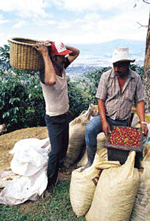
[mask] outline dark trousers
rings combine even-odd
[[[63,162],[64,158],[65,158],[68,146],[69,138],[69,126],[68,115],[66,114],[62,114],[64,115],[55,116],[49,117],[51,116],[45,115],[45,120],[48,130],[51,146],[51,150],[49,154],[48,166],[47,167],[48,185],[54,184],[56,181],[58,174],[58,170],[61,165]]]

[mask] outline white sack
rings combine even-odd
[[[47,138],[43,140],[41,140],[34,138],[31,138],[27,139],[23,139],[19,141],[15,144],[13,149],[9,152],[14,155],[12,160],[11,163],[11,170],[15,173],[20,175],[29,176],[33,175],[41,169],[47,164],[48,160],[48,153],[50,149],[49,139]],[[47,146],[45,145],[46,143],[47,145]],[[44,148],[41,147],[45,146],[44,147]]]
[[[3,188],[7,186],[14,178],[20,176],[11,171],[0,171],[0,188]]]
[[[50,150],[50,147],[49,138],[43,139],[45,140],[41,140],[34,138],[30,138],[28,139],[24,139],[17,142],[11,152],[13,154],[14,154],[13,158],[11,162],[11,166],[12,172],[19,176],[15,178],[9,182],[0,194],[0,203],[2,204],[15,205],[20,204],[28,200],[37,200],[39,196],[43,195],[42,194],[45,190],[46,189],[48,180],[47,179],[47,172],[48,154]]]
[[[0,194],[0,204],[13,205],[21,204],[22,203],[28,200],[37,200],[42,194],[46,188],[47,186],[47,179],[46,168],[47,167],[43,168],[35,174],[31,176],[26,177],[26,176],[19,177],[15,178],[8,184],[6,188],[4,188]]]

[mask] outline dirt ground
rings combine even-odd
[[[11,162],[13,155],[9,153],[13,148],[16,142],[22,139],[33,138],[44,139],[48,137],[47,127],[34,127],[32,128],[27,128],[19,130],[14,131],[9,133],[6,133],[2,135],[0,135],[0,170],[9,170],[10,166],[10,162]]]
[[[47,127],[34,127],[32,128],[27,128],[15,131],[1,135],[0,136],[0,173],[4,171],[8,171],[11,170],[10,167],[10,163],[13,157],[13,155],[9,153],[13,148],[16,142],[22,139],[33,138],[44,139],[48,137]],[[71,175],[71,171],[70,173],[59,173],[59,181],[67,180],[70,179]],[[32,204],[30,204],[32,203],[27,201],[19,206],[20,210],[23,210],[27,212]],[[74,170],[72,169],[74,168],[70,168],[70,171]],[[0,189],[0,193],[2,191],[1,187]]]
[[[8,133],[6,133],[2,135],[0,135],[0,172],[10,170],[10,163],[13,157],[13,155],[9,153],[13,148],[16,142],[22,139],[33,138],[44,139],[48,137],[48,132],[46,127],[34,127],[32,128],[27,128],[18,130]],[[61,173],[60,173],[60,180],[67,179],[71,176],[69,174]]]

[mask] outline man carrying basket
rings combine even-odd
[[[43,44],[37,44],[36,49],[40,51],[43,57],[45,67],[43,71],[40,72],[40,80],[42,88],[45,101],[46,108],[46,112],[45,119],[49,135],[51,146],[51,150],[49,154],[49,157],[47,170],[48,182],[47,189],[48,193],[52,193],[57,183],[58,177],[58,171],[62,163],[67,151],[68,146],[69,134],[69,124],[68,117],[69,103],[67,82],[65,69],[78,57],[80,51],[74,47],[66,46],[61,42],[52,42],[48,41]],[[50,44],[50,47],[46,47]]]

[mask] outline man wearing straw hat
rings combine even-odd
[[[73,47],[66,46],[61,42],[47,42],[43,45],[39,43],[36,48],[40,51],[43,57],[44,62],[45,66],[44,71],[41,71],[40,75],[40,79],[44,97],[46,106],[46,112],[45,119],[48,130],[51,146],[51,150],[49,154],[49,157],[47,170],[48,182],[47,189],[46,193],[52,193],[57,183],[58,179],[58,171],[66,154],[67,148],[68,148],[69,130],[68,112],[69,108],[68,89],[65,69],[77,58],[79,54],[79,50]],[[50,44],[50,51],[45,45]]]
[[[92,165],[97,148],[97,136],[100,132],[104,132],[106,136],[111,132],[113,125],[120,126],[127,126],[130,118],[131,108],[135,101],[136,105],[136,110],[140,120],[142,133],[146,135],[148,131],[146,122],[145,121],[144,92],[143,94],[142,84],[140,76],[129,68],[131,62],[136,61],[129,58],[129,52],[128,48],[115,48],[112,60],[113,68],[110,70],[102,74],[96,95],[98,102],[99,115],[95,117],[87,124],[85,137],[88,159],[88,161],[85,167],[80,171],[82,171]]]

